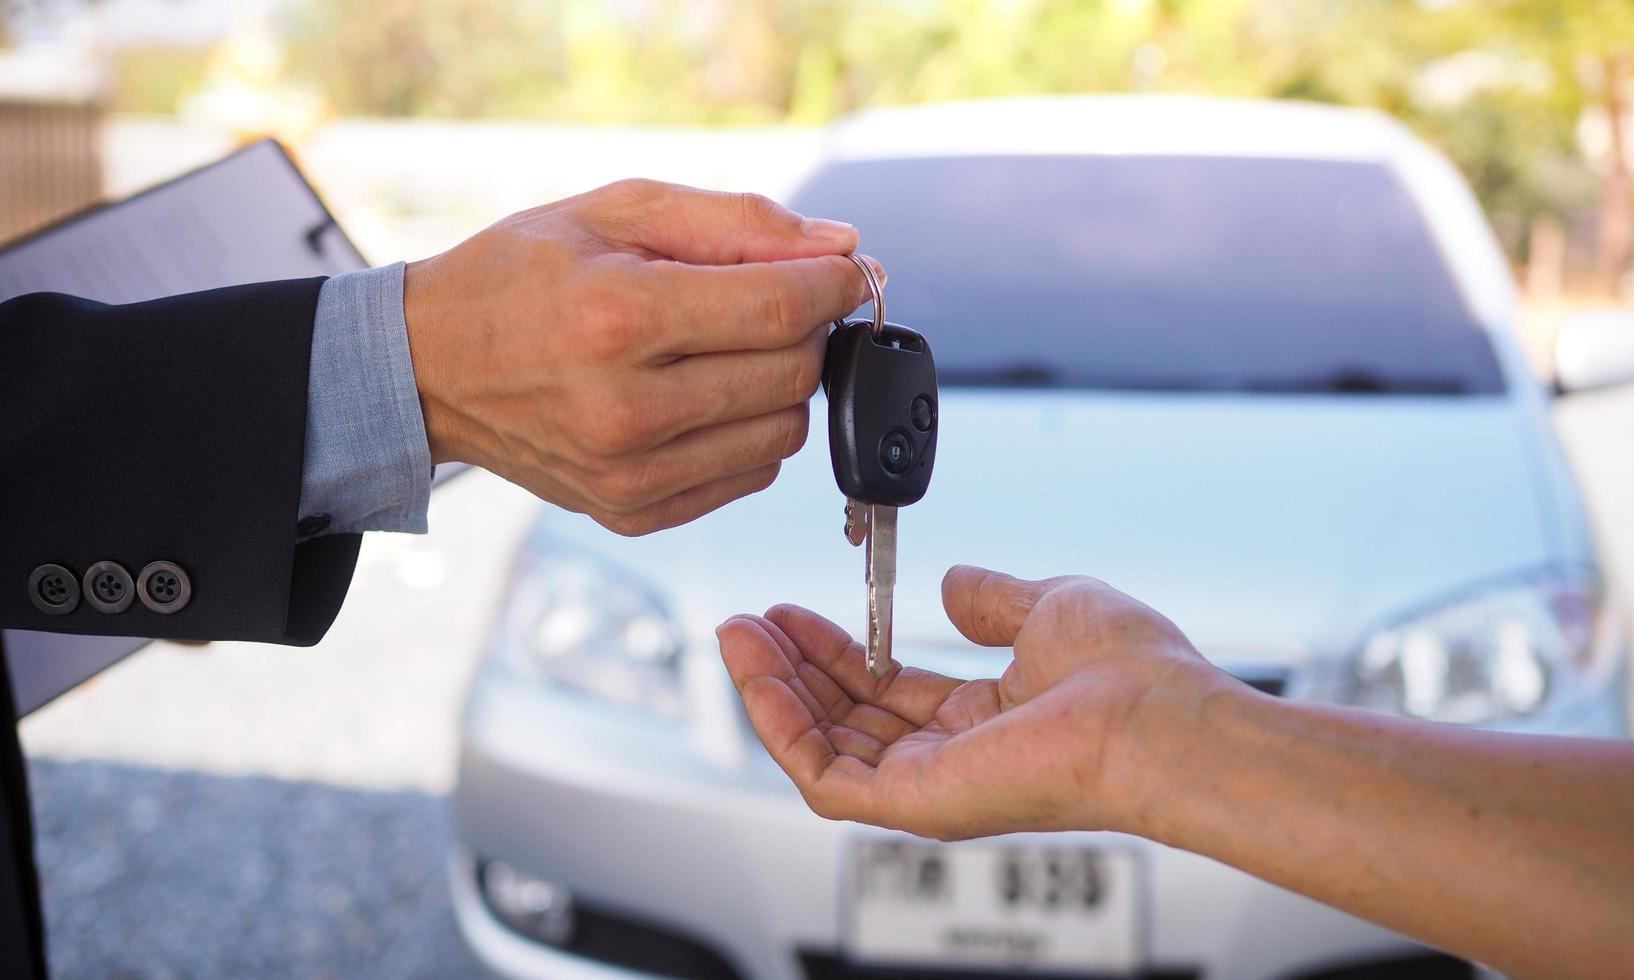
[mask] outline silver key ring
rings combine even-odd
[[[847,256],[862,270],[869,288],[871,301],[874,308],[872,330],[873,337],[877,340],[883,337],[885,325],[885,305],[883,290],[873,269],[859,254],[852,253]],[[839,326],[842,321],[835,321],[835,325]]]

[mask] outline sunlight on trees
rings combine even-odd
[[[1634,258],[1634,207],[1623,131],[1634,62],[1634,0],[290,0],[279,23],[292,83],[320,91],[337,115],[532,119],[605,124],[816,125],[868,106],[1025,94],[1152,91],[1301,99],[1377,107],[1402,119],[1449,154],[1468,176],[1512,254],[1522,262],[1539,228],[1554,242],[1568,222],[1593,214],[1600,287],[1610,291]],[[145,49],[124,60],[117,107],[173,112],[182,78],[201,58],[165,60]],[[141,69],[161,64],[163,79],[148,80]],[[0,39],[8,3],[0,0]]]

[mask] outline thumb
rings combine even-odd
[[[856,249],[859,240],[857,230],[848,223],[802,216],[759,194],[718,192],[647,180],[622,181],[603,189],[611,215],[610,228],[628,244],[686,263],[719,265],[848,254]]]
[[[943,603],[949,619],[962,634],[973,642],[985,646],[1007,646],[1012,644],[1035,603],[1059,583],[1059,579],[1036,581],[1025,580],[975,566],[959,565],[948,569],[942,584]]]

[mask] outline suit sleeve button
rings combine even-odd
[[[83,578],[84,597],[92,608],[103,614],[118,614],[128,609],[134,599],[134,584],[128,572],[120,565],[111,561],[99,561],[89,568]]]
[[[170,614],[180,611],[189,603],[192,591],[190,580],[186,572],[176,564],[166,561],[155,561],[144,567],[137,580],[137,595],[144,606],[155,613]]]
[[[64,615],[76,608],[81,596],[80,586],[75,576],[66,568],[57,564],[44,564],[34,569],[28,581],[29,597],[35,608],[49,615]]]

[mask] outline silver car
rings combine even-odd
[[[941,372],[941,442],[930,494],[901,515],[896,657],[956,676],[998,676],[1008,654],[970,646],[946,622],[938,596],[944,569],[968,561],[1028,576],[1090,572],[1167,612],[1211,659],[1266,691],[1463,724],[1603,736],[1626,736],[1626,631],[1605,584],[1582,503],[1548,421],[1549,394],[1530,374],[1511,331],[1516,304],[1504,259],[1466,185],[1443,159],[1384,116],[1304,105],[1129,97],[1000,101],[877,112],[842,125],[792,203],[801,212],[851,220],[890,270],[890,316],[929,338]],[[520,550],[488,651],[469,695],[460,766],[452,886],[459,922],[474,952],[499,975],[536,978],[806,978],[1049,975],[1232,978],[1468,975],[1468,966],[1197,855],[1110,833],[1027,835],[947,845],[815,817],[758,745],[719,660],[713,629],[729,614],[797,601],[860,631],[863,609],[862,557],[846,541],[817,401],[815,435],[769,490],[685,527],[637,540],[618,539],[584,519],[545,507]]]

